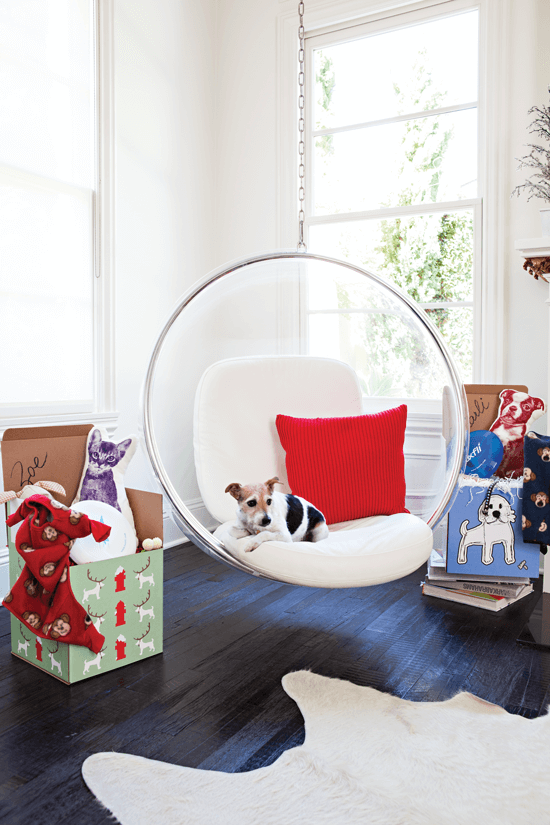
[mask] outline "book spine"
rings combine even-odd
[[[462,604],[480,607],[480,608],[495,611],[499,610],[503,606],[507,605],[507,600],[503,600],[501,596],[494,599],[468,593],[465,591],[460,591],[450,590],[440,587],[431,586],[424,583],[422,589],[423,594]]]
[[[500,596],[509,598],[513,598],[521,592],[522,586],[510,588],[500,587],[496,587],[489,585],[478,584],[474,582],[470,582],[464,587],[459,588],[476,592],[490,594],[496,596]]]
[[[523,589],[524,585],[505,587],[500,587],[496,584],[459,581],[459,580],[454,581],[442,579],[437,579],[433,580],[428,575],[429,583],[435,586],[442,586],[442,582],[445,582],[444,586],[449,589],[460,591],[471,591],[509,598],[515,598]]]
[[[449,582],[460,582],[464,583],[472,581],[483,584],[499,586],[514,586],[519,587],[531,582],[531,578],[515,577],[503,577],[493,578],[489,576],[484,576],[472,574],[450,574],[440,567],[428,565],[427,570],[427,575],[434,580]]]

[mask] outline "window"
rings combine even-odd
[[[480,321],[481,205],[478,188],[478,8],[467,8],[451,14],[448,9],[434,16],[434,8],[309,36],[306,60],[308,103],[306,238],[309,251],[352,260],[397,285],[419,302],[448,343],[466,383],[476,378]],[[396,318],[378,316],[361,296],[361,283],[351,280],[345,283],[329,283],[306,296],[307,347],[311,354],[340,358],[353,365],[368,396],[433,397],[429,379],[419,384],[408,368],[412,348],[403,346],[403,357],[388,358],[383,344],[398,335]]]
[[[106,274],[100,260],[101,217],[98,207],[99,152],[98,139],[98,22],[96,0],[0,0],[0,224],[0,289],[2,312],[0,336],[4,356],[0,413],[5,421],[34,420],[47,421],[97,410],[101,390],[98,385],[99,353],[103,346],[100,322],[106,311],[99,309],[100,289],[95,283]]]

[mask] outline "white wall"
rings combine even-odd
[[[217,261],[220,265],[230,260],[276,249],[279,243],[278,229],[277,92],[277,12],[281,9],[278,0],[218,0],[218,61],[216,107],[217,217]]]
[[[508,336],[507,365],[505,379],[511,383],[525,383],[533,393],[550,401],[548,378],[548,332],[549,308],[546,302],[550,288],[540,280],[536,281],[523,270],[523,259],[514,249],[514,240],[541,236],[539,209],[546,204],[537,199],[527,200],[527,193],[510,200],[509,228],[508,237],[503,240],[509,251],[509,264],[503,276],[507,300],[507,324]],[[550,102],[550,42],[548,38],[550,27],[550,4],[545,0],[513,0],[512,9],[509,78],[509,113],[507,126],[509,133],[509,168],[510,191],[528,177],[529,170],[518,170],[517,159],[529,153],[524,144],[540,141],[526,131],[534,116],[527,113],[533,105],[548,106]],[[550,432],[547,415],[541,423]]]
[[[119,435],[138,431],[140,390],[154,341],[178,297],[215,264],[213,203],[215,179],[215,65],[216,0],[115,0],[114,37],[115,41],[116,237],[116,394],[119,413]],[[131,462],[126,478],[128,486],[155,490],[152,474],[142,454]]]

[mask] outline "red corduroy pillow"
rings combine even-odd
[[[409,511],[405,507],[405,486],[403,446],[407,415],[406,405],[374,414],[340,418],[301,419],[277,414],[276,425],[281,443],[285,451],[288,482],[293,493],[306,499],[322,511],[328,524],[376,515],[387,515]]]

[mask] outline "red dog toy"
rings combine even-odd
[[[503,389],[499,396],[501,400],[497,418],[489,430],[496,434],[503,444],[504,450],[502,462],[495,474],[500,477],[520,478],[523,474],[523,441],[526,434],[534,422],[545,413],[545,403],[542,399],[530,396],[526,393],[509,389]]]

